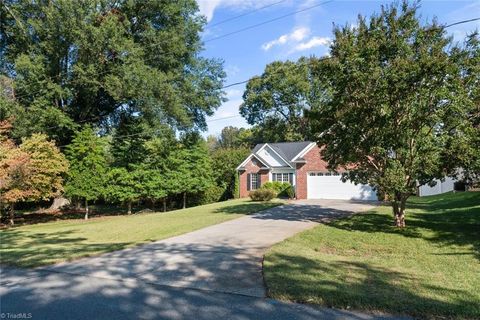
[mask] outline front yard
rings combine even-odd
[[[407,213],[407,229],[399,230],[392,226],[392,216],[390,207],[381,207],[375,210],[320,226],[297,235],[273,247],[266,255],[264,265],[265,277],[270,296],[279,299],[319,304],[332,307],[360,309],[412,315],[421,318],[480,318],[480,192],[441,195],[422,198],[412,198],[409,202]]]
[[[32,267],[49,264],[121,249],[143,243],[167,238],[199,229],[282,204],[280,201],[261,203],[243,199],[222,202],[163,213],[140,214],[128,216],[115,216],[94,218],[87,221],[81,220],[69,220],[16,227],[0,231],[0,262],[25,267]]]

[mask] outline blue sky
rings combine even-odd
[[[328,53],[328,43],[332,36],[332,25],[355,25],[359,13],[367,16],[379,11],[382,4],[388,4],[392,1],[346,1],[338,0],[329,2],[318,0],[197,0],[201,13],[207,17],[208,24],[203,36],[205,43],[204,56],[223,59],[227,77],[226,84],[243,81],[262,73],[266,64],[276,60],[295,60],[302,56],[322,56]],[[422,1],[420,11],[424,22],[437,17],[440,23],[447,24],[480,16],[480,0],[473,1]],[[238,113],[245,85],[239,85],[226,89],[228,101],[224,103],[208,121],[208,130],[203,136],[211,134],[218,135],[224,126],[249,127],[245,121]],[[452,27],[448,29],[457,41],[462,40],[466,33],[480,27],[480,21],[477,21]],[[305,9],[304,11],[270,23],[219,39],[215,38],[256,24]],[[220,22],[246,13],[246,15],[224,23]]]

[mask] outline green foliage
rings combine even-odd
[[[105,192],[105,197],[107,200],[112,202],[128,204],[128,213],[131,213],[131,203],[141,198],[144,187],[142,183],[142,171],[129,171],[124,168],[113,168],[108,171]]]
[[[238,173],[237,174],[236,168],[250,153],[250,149],[239,147],[241,148],[221,148],[214,150],[211,154],[212,161],[214,169],[213,171],[213,175],[216,185],[220,186],[226,190],[225,198],[230,199],[235,197],[235,190],[237,187],[236,181]]]
[[[202,192],[212,185],[213,181],[212,174],[212,164],[205,143],[201,141],[187,148],[186,146],[178,146],[178,148],[172,150],[167,160],[167,170],[166,174],[170,190],[172,194],[189,193],[197,193]]]
[[[90,127],[86,127],[81,131],[77,132],[71,144],[67,146],[66,153],[68,159],[70,163],[70,168],[65,188],[66,194],[70,197],[78,199],[79,198],[89,201],[98,199],[104,194],[105,182],[105,176],[107,172],[107,163],[105,155],[104,141],[96,135],[94,131]]]
[[[194,0],[176,1],[81,1],[37,2],[6,0],[0,8],[1,28],[0,68],[3,74],[12,74],[18,102],[23,110],[36,111],[20,113],[18,119],[22,135],[28,135],[36,131],[43,131],[63,142],[68,142],[77,122],[116,127],[117,110],[127,107],[141,116],[154,122],[168,123],[173,127],[184,130],[188,128],[205,129],[205,115],[211,115],[223,100],[222,86],[225,76],[221,61],[200,57],[202,48],[200,35],[205,24],[204,18],[198,14],[198,6]]]
[[[212,185],[206,189],[198,195],[199,199],[199,205],[201,205],[218,202],[224,200],[225,196],[226,189],[223,187],[215,185]]]
[[[417,182],[424,184],[454,171],[456,165],[451,161],[445,161],[451,149],[465,134],[465,128],[472,127],[467,117],[472,111],[473,104],[463,85],[462,67],[451,56],[451,39],[435,20],[431,25],[422,25],[417,15],[417,6],[410,6],[406,1],[400,6],[383,7],[381,13],[368,19],[360,17],[355,28],[347,26],[334,28],[335,37],[331,47],[331,56],[318,63],[312,74],[318,85],[313,95],[318,97],[317,104],[308,114],[313,126],[318,143],[325,146],[322,153],[330,168],[347,167],[351,169],[342,177],[360,183],[372,185],[391,198],[397,225],[404,226],[403,216],[406,199],[417,190]]]
[[[261,188],[271,190],[275,192],[276,196],[281,198],[284,197],[291,199],[294,198],[294,189],[292,185],[290,183],[286,182],[273,181],[269,181],[265,183],[264,183]]]
[[[309,97],[311,90],[311,84],[308,79],[308,72],[310,59],[303,58],[296,62],[289,61],[281,62],[277,61],[267,65],[263,74],[260,76],[252,78],[247,84],[243,97],[244,102],[240,108],[241,115],[246,118],[248,123],[255,126],[255,135],[265,142],[291,141],[308,140],[310,135],[308,124],[303,116],[305,108],[310,108]]]
[[[270,189],[262,189],[262,188],[250,192],[249,195],[250,198],[254,201],[269,201],[276,197],[276,195],[277,195],[275,191]]]
[[[111,145],[110,152],[113,158],[113,165],[117,167],[123,167],[130,170],[131,169],[144,161],[146,150],[145,144],[152,135],[149,131],[147,124],[140,118],[126,113],[121,113],[118,126],[114,133]]]

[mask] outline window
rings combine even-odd
[[[315,176],[317,174],[313,172],[312,172],[308,174],[311,176]]]
[[[291,173],[272,173],[272,181],[285,182],[289,182],[287,183],[293,184],[293,174]]]
[[[337,172],[335,172],[334,171],[333,176],[339,176],[341,175]]]
[[[333,174],[330,172],[328,172],[323,175],[327,176],[331,176]]]
[[[258,174],[254,173],[252,174],[250,174],[250,190],[255,190],[259,188],[259,179]]]
[[[317,176],[323,176],[324,174],[320,172],[319,173],[318,171]]]

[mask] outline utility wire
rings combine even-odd
[[[443,28],[449,28],[449,27],[457,25],[466,23],[480,20],[480,17],[476,17],[478,18],[467,19],[469,20],[464,20],[452,23],[444,26]]]
[[[261,26],[267,24],[280,20],[293,15],[313,9],[325,4],[335,1],[333,0],[328,0],[309,7],[303,8],[303,9],[288,13],[284,15],[268,20],[252,25],[246,27],[238,30],[234,31],[215,37],[205,40],[204,43],[206,43],[224,38],[233,35]]]
[[[273,6],[280,4],[287,1],[288,0],[283,0],[273,3],[269,4],[251,11],[245,13],[229,18],[225,19],[213,24],[210,24],[209,27],[213,27],[216,26],[235,20],[254,13]]]

